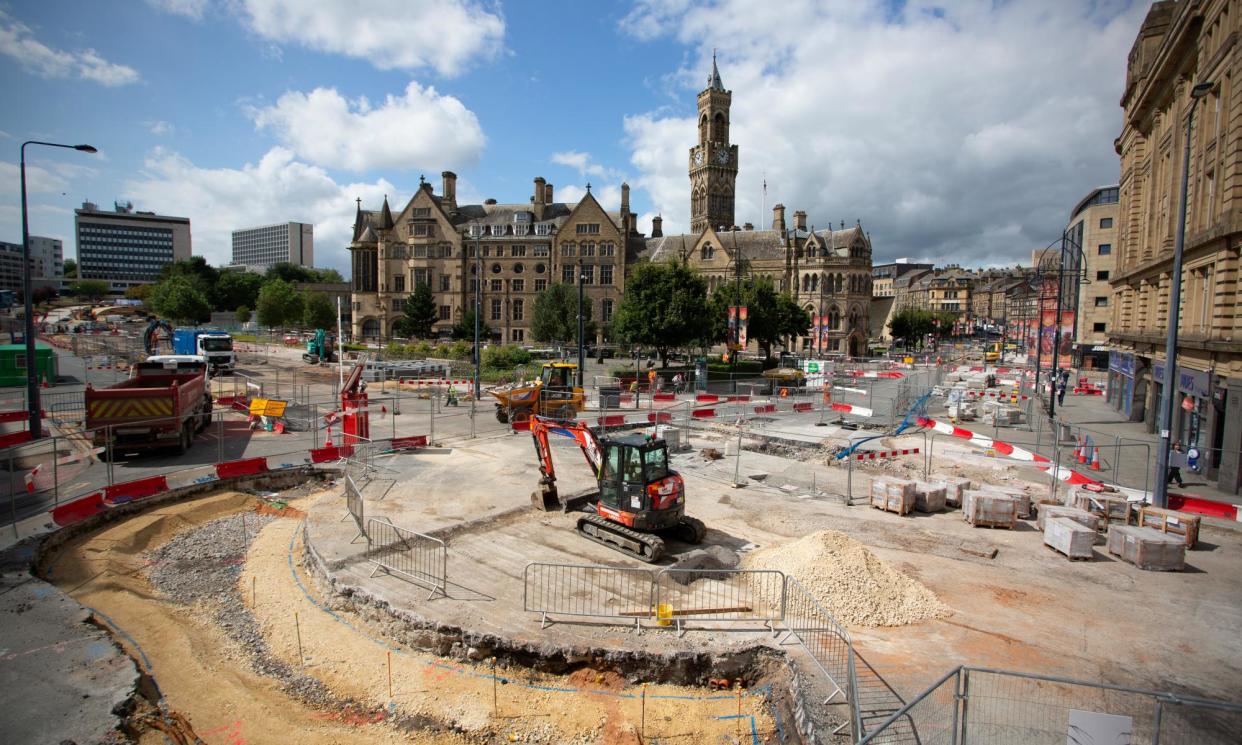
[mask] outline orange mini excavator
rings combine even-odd
[[[599,440],[585,423],[532,417],[530,429],[538,456],[541,475],[539,490],[532,493],[532,501],[537,508],[548,511],[561,507],[548,435],[553,434],[573,439],[580,447],[597,480],[599,492],[594,514],[584,514],[577,520],[576,531],[584,537],[648,563],[656,562],[663,556],[665,547],[662,535],[674,537],[691,544],[701,543],[707,531],[702,521],[685,515],[685,491],[682,476],[669,469],[667,446],[663,439],[637,434]]]

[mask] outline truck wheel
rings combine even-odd
[[[495,413],[496,419],[501,423],[507,423],[509,418],[506,410],[497,406]]]
[[[190,449],[193,442],[193,430],[191,422],[187,421],[183,426],[181,430],[181,436],[179,441],[177,450],[178,454],[186,454]]]

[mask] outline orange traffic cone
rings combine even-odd
[[[49,388],[49,386],[46,375],[42,376],[41,388],[45,388],[43,389]]]
[[[1093,450],[1092,457],[1090,465],[1091,470],[1100,470],[1100,464],[1099,449],[1097,445]]]
[[[1077,456],[1078,463],[1083,464],[1087,463],[1087,453],[1088,449],[1086,443],[1084,439],[1078,451]]]

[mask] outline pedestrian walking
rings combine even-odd
[[[1057,393],[1058,401],[1058,405],[1064,406],[1064,400],[1066,392],[1067,384],[1066,380],[1063,378],[1059,384],[1059,387]]]
[[[1180,443],[1174,443],[1169,454],[1169,459],[1168,470],[1166,478],[1166,484],[1176,481],[1179,488],[1184,488],[1185,485],[1181,473],[1181,467],[1186,464],[1186,457],[1181,447]]]
[[[649,387],[649,391],[654,391],[656,388],[656,380],[657,374],[654,369],[649,369],[647,375]]]
[[[673,378],[674,392],[680,394],[683,389],[685,379],[681,372],[677,372]]]

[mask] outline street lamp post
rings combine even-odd
[[[577,382],[577,387],[583,387],[585,358],[584,337],[584,331],[585,327],[583,311],[584,291],[584,274],[582,258],[578,258],[578,288],[577,339],[578,343],[577,356],[578,361]]]
[[[1198,101],[1209,93],[1215,85],[1211,82],[1201,82],[1191,89],[1191,102],[1186,122],[1178,215],[1171,280],[1169,312],[1159,425],[1160,431],[1160,442],[1158,447],[1153,505],[1162,508],[1167,506],[1167,476],[1170,456],[1171,438],[1174,404],[1174,384],[1176,373],[1176,351],[1180,318],[1180,291],[1187,207],[1189,165],[1194,114]]]
[[[20,147],[20,168],[23,258],[23,290],[25,321],[24,326],[25,353],[27,378],[28,429],[32,440],[40,438],[42,433],[39,394],[34,321],[33,316],[32,289],[25,166],[25,149],[27,145],[37,145],[70,149],[90,153],[98,152],[96,148],[88,144],[70,145],[39,141],[25,141]]]
[[[481,258],[481,233],[476,235],[475,250],[476,267],[474,329],[474,366],[473,397],[476,402],[480,396],[480,367],[481,363],[480,334],[481,299],[483,278]]]

